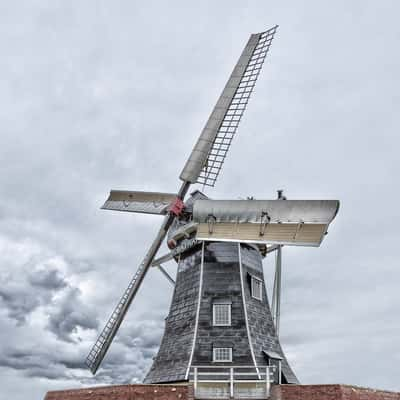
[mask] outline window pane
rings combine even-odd
[[[214,361],[221,362],[231,362],[232,360],[232,348],[214,348],[213,351],[213,357]]]
[[[224,325],[228,326],[231,325],[231,305],[229,304],[214,304],[213,307],[213,325]]]
[[[251,287],[252,297],[258,299],[258,300],[262,300],[262,281],[254,277],[252,277],[251,282]]]

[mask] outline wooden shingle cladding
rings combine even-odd
[[[197,340],[192,365],[211,365],[213,361],[213,347],[226,348],[232,348],[232,364],[252,365],[253,363],[250,352],[249,342],[246,327],[241,292],[238,257],[237,246],[230,244],[211,243],[206,246],[204,261],[203,291],[200,308],[200,313],[197,336]],[[228,298],[231,302],[231,324],[228,326],[213,326],[212,319],[212,304],[227,300]]]
[[[288,383],[298,383],[298,380],[287,361],[282,349],[276,333],[268,300],[263,271],[261,257],[257,257],[257,252],[252,248],[242,245],[241,253],[242,257],[243,273],[247,278],[248,283],[245,287],[245,295],[247,307],[247,313],[251,339],[254,352],[257,364],[262,365],[268,364],[268,360],[264,352],[273,353],[282,357],[282,371],[283,377],[282,381]],[[251,292],[251,277],[256,277],[262,281],[262,300],[254,299]]]
[[[174,292],[168,316],[165,320],[165,330],[158,353],[154,360],[152,367],[145,378],[143,383],[158,383],[184,381],[186,376],[187,367],[190,359],[190,353],[194,335],[200,275],[201,251],[197,251],[181,260],[178,266],[178,270]]]
[[[210,365],[238,365],[249,366],[254,365],[254,357],[258,365],[266,365],[268,361],[263,351],[271,351],[282,357],[282,370],[285,382],[298,383],[297,379],[287,362],[276,335],[266,294],[261,257],[257,248],[242,244],[240,250],[242,266],[243,292],[241,283],[238,243],[206,243],[204,254],[202,289],[198,320],[196,321],[197,302],[199,295],[201,256],[201,248],[188,256],[183,255],[179,263],[175,289],[169,314],[167,318],[164,336],[158,353],[144,383],[176,382],[185,380],[185,373],[189,363],[196,326],[197,331],[191,365],[205,366]],[[213,326],[213,305],[230,303],[231,313],[231,324],[224,326]],[[213,362],[214,348],[232,348],[232,362]],[[262,300],[254,299],[251,295],[251,276],[260,279],[262,284]],[[247,315],[247,327],[245,315]]]

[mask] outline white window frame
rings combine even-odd
[[[251,296],[256,299],[262,301],[263,297],[263,285],[262,280],[256,277],[252,276],[251,277]],[[255,290],[256,284],[259,288],[259,297]]]
[[[232,348],[230,347],[214,347],[213,350],[213,362],[232,362]],[[217,352],[220,350],[228,350],[228,358],[221,359],[217,359]]]
[[[227,303],[214,303],[213,306],[213,326],[231,326],[231,304]],[[228,322],[226,323],[219,323],[216,321],[216,317],[217,313],[216,312],[216,308],[219,306],[227,306],[228,308]]]

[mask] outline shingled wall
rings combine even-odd
[[[238,249],[236,244],[228,243],[211,243],[206,246],[204,258],[203,289],[199,319],[196,345],[192,365],[212,365],[212,357],[213,347],[231,347],[233,354],[232,363],[218,363],[218,365],[253,365],[247,333],[242,300],[238,258]],[[217,300],[228,300],[231,304],[231,326],[213,326],[212,320],[213,304]]]
[[[207,243],[205,247],[202,280],[203,284],[197,329],[197,335],[191,365],[213,365],[213,347],[232,347],[232,362],[226,363],[219,362],[218,365],[254,365],[250,344],[250,340],[253,346],[257,365],[268,365],[268,360],[262,351],[273,351],[282,357],[283,382],[297,384],[298,380],[289,366],[278,340],[269,308],[264,280],[261,255],[256,248],[242,244],[241,249],[245,302],[243,301],[239,257],[239,248],[237,243]],[[202,250],[198,247],[187,254],[182,255],[179,265],[174,294],[169,314],[166,320],[165,332],[157,355],[149,372],[144,381],[146,383],[160,383],[185,381],[187,369],[189,365],[196,325],[196,315],[199,296],[201,261]],[[222,300],[229,301],[231,305],[231,326],[214,326],[212,321],[213,303]],[[253,299],[250,292],[250,283],[249,278],[252,274],[263,281],[263,300]],[[247,331],[244,305],[247,310],[250,338]]]
[[[285,379],[284,383],[298,384],[299,382],[286,359],[278,339],[269,306],[265,284],[265,278],[263,272],[262,261],[258,252],[250,247],[243,245],[241,247],[241,253],[243,268],[243,278],[245,283],[244,288],[250,334],[253,346],[255,357],[258,365],[266,365],[266,360],[262,350],[270,350],[282,356],[282,371]],[[262,300],[254,299],[251,295],[250,275],[252,275],[261,280],[263,285],[263,296]]]
[[[201,251],[196,251],[195,253],[185,257],[180,262],[178,266],[178,271],[173,298],[169,314],[165,321],[165,330],[159,350],[151,368],[144,381],[146,383],[155,383],[184,381],[189,362],[195,328],[196,311],[197,307],[200,275]]]

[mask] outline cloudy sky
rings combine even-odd
[[[0,385],[0,399],[41,399],[47,390],[142,380],[159,343],[172,292],[172,287],[158,271],[150,271],[99,374],[94,378],[82,367],[84,358],[139,263],[160,222],[157,216],[126,215],[98,210],[110,189],[175,191],[179,184],[177,177],[250,33],[281,25],[216,188],[206,192],[212,198],[237,199],[252,195],[260,199],[275,198],[276,189],[283,188],[290,199],[339,199],[342,207],[321,249],[285,248],[281,336],[288,358],[303,383],[347,383],[400,391],[400,305],[398,248],[400,240],[399,183],[400,27],[398,23],[400,8],[398,1],[252,1],[168,1],[0,1]],[[265,259],[265,272],[270,285],[274,259]],[[174,263],[167,266],[174,273]]]

